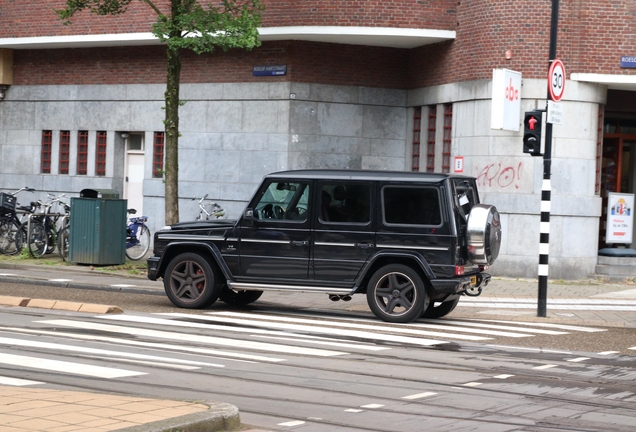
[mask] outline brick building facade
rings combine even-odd
[[[493,272],[500,275],[534,277],[537,271],[542,160],[522,153],[521,131],[491,130],[493,68],[522,72],[521,111],[545,107],[551,3],[495,0],[303,1],[263,0],[262,46],[250,52],[233,51],[199,55],[183,52],[182,98],[188,101],[181,109],[180,188],[182,220],[195,217],[195,205],[188,197],[208,195],[226,207],[231,217],[237,217],[263,174],[277,170],[310,167],[450,171],[455,157],[464,157],[464,173],[478,177],[483,200],[496,204],[503,215],[504,241],[501,257]],[[155,229],[163,224],[163,186],[161,175],[165,50],[149,32],[156,16],[143,2],[134,1],[124,16],[102,17],[82,14],[65,27],[52,10],[64,6],[64,0],[42,2],[0,1],[0,84],[6,88],[0,112],[0,190],[25,186],[73,195],[86,186],[117,189],[150,216]],[[633,193],[636,183],[636,68],[620,59],[636,57],[636,3],[632,0],[561,0],[557,55],[565,64],[568,85],[563,98],[564,124],[554,126],[552,190],[551,277],[576,279],[594,273],[603,239],[603,197],[608,190]],[[259,66],[286,66],[285,76],[255,76],[253,68]],[[621,167],[611,186],[605,173],[609,165]]]

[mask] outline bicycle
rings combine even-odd
[[[38,214],[30,214],[27,223],[28,229],[27,242],[30,254],[35,258],[40,258],[47,254],[52,253],[55,249],[58,235],[57,224],[60,214],[52,214],[51,210],[54,204],[58,203],[65,194],[62,194],[54,198],[49,194],[50,202],[36,201],[36,208],[43,208],[42,212]]]
[[[195,220],[209,220],[211,216],[217,217],[217,219],[225,215],[225,210],[216,203],[212,201],[207,204],[203,204],[203,201],[207,198],[208,194],[207,194],[201,199],[195,197],[191,199],[194,200],[199,204],[200,212]]]
[[[33,201],[30,207],[23,207],[16,203],[16,197],[20,192],[25,191],[34,192],[34,189],[25,186],[17,191],[10,193],[0,193],[0,253],[11,255],[17,254],[21,251],[23,242],[24,242],[26,233],[21,230],[23,221],[17,215],[16,209],[21,211],[23,214],[32,213],[35,209]]]
[[[150,242],[150,230],[145,224],[148,220],[148,216],[130,217],[126,229],[126,256],[131,260],[139,260],[143,258],[149,250]],[[136,209],[127,209],[127,214],[136,214]]]
[[[62,217],[62,220],[59,232],[58,233],[58,239],[57,243],[59,256],[61,257],[63,261],[66,261],[68,257],[69,246],[70,230],[70,206],[65,203],[59,202],[63,205],[65,213]]]

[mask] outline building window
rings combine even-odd
[[[164,145],[164,132],[154,132],[153,153],[153,178],[162,178],[163,176]]]
[[[51,173],[51,164],[52,142],[52,131],[47,130],[42,132],[41,160],[41,173]]]
[[[70,148],[70,131],[61,131],[60,134],[59,160],[59,174],[69,174]]]
[[[444,105],[444,123],[442,155],[442,173],[450,173],[451,140],[452,136],[452,105]]]
[[[412,152],[412,171],[417,172],[419,171],[420,158],[421,122],[421,116],[422,108],[417,106],[414,110],[413,125]]]
[[[426,172],[434,172],[435,168],[435,147],[436,125],[437,116],[436,113],[436,106],[430,106],[428,112],[427,142],[427,147]]]
[[[79,131],[78,134],[77,160],[77,175],[87,175],[88,144],[88,131]]]
[[[97,176],[106,176],[106,162],[107,140],[107,134],[105,131],[97,132],[96,149],[96,158],[95,160],[96,164],[95,166],[96,170],[95,172]]]

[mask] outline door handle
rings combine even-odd
[[[372,245],[368,243],[358,243],[357,242],[356,247],[363,249],[367,249],[371,247],[372,247]]]
[[[291,245],[299,247],[306,246],[308,245],[308,241],[291,241]]]

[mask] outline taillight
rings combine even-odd
[[[481,272],[489,270],[489,265],[479,265],[479,271]]]
[[[464,266],[455,266],[455,275],[458,276],[464,275]]]

